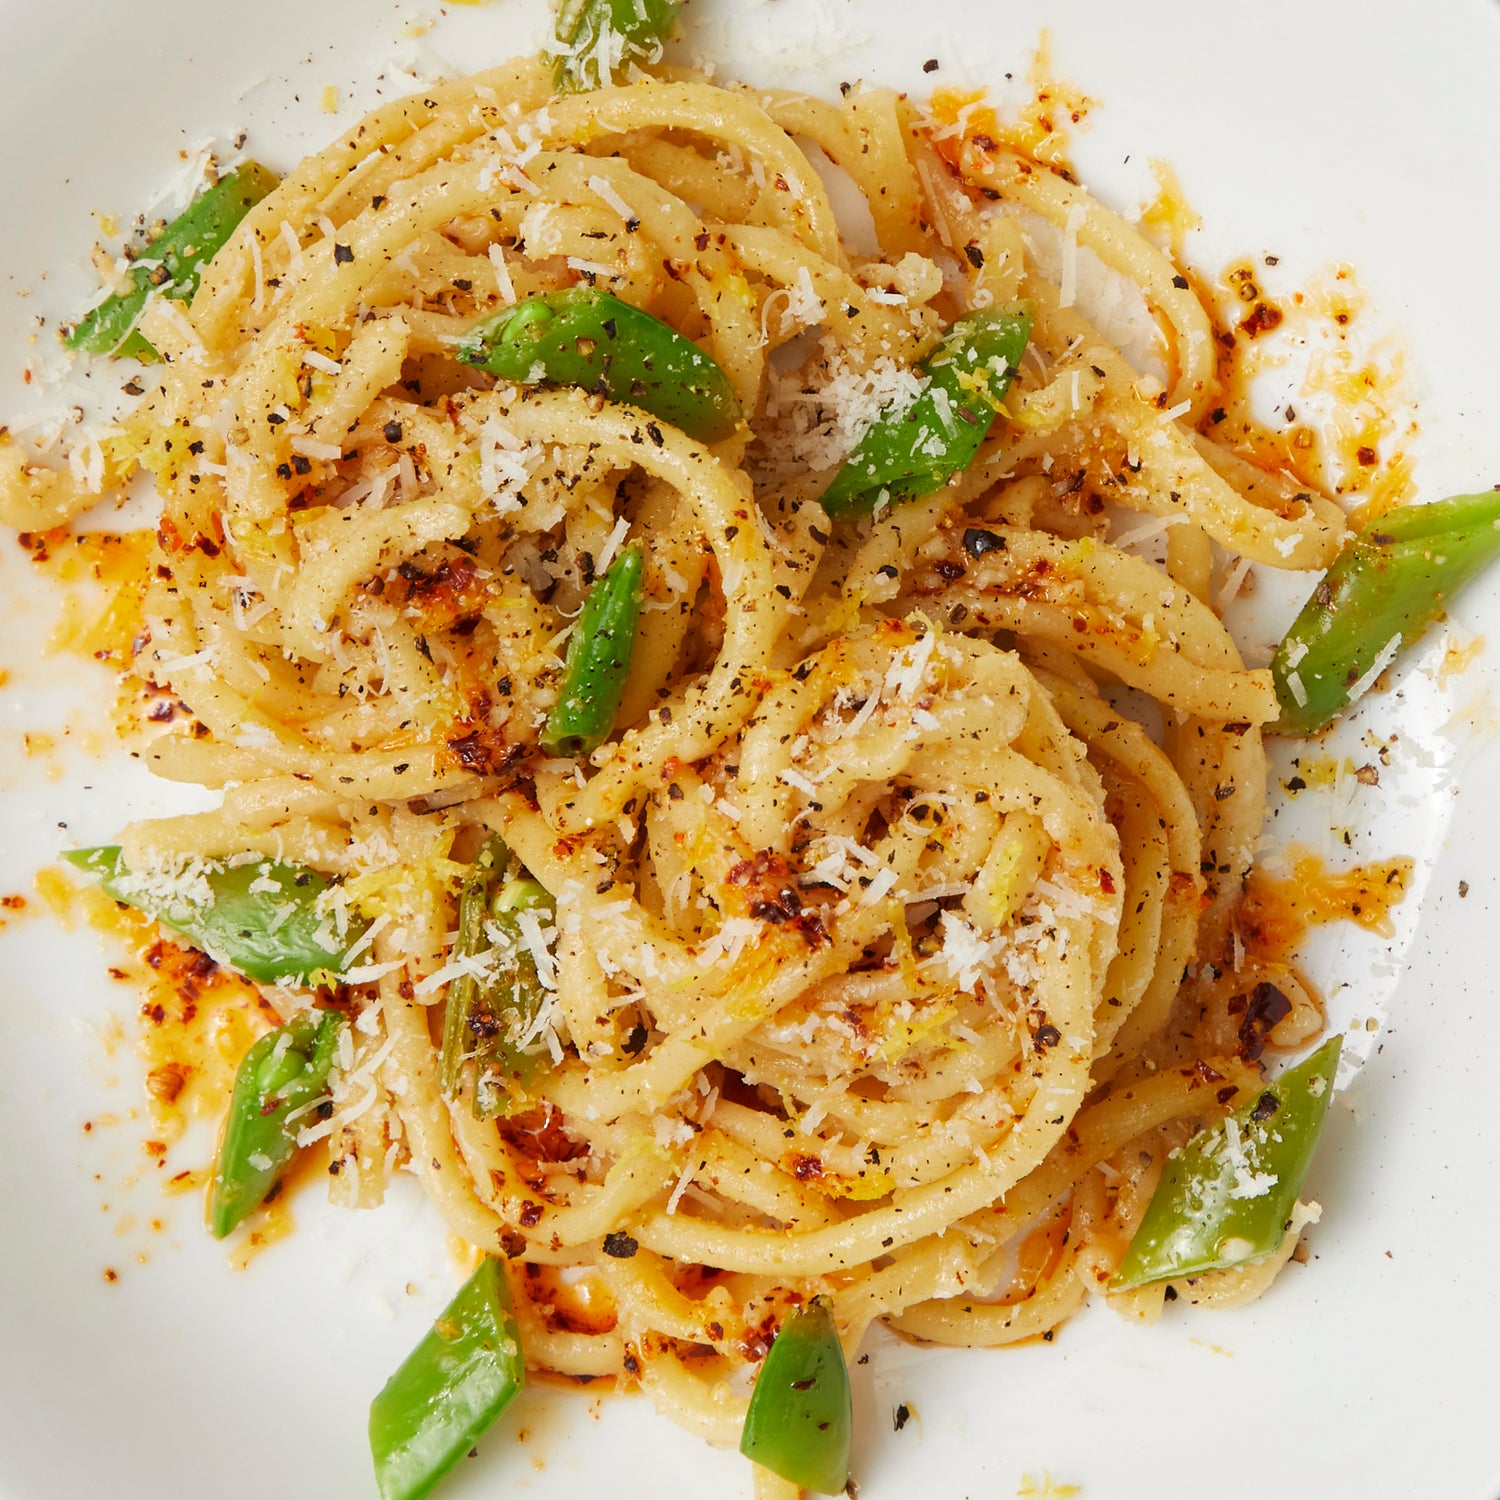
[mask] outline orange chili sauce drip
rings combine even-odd
[[[151,530],[75,535],[61,528],[47,532],[21,533],[20,541],[37,567],[60,586],[57,622],[47,639],[47,653],[68,653],[99,662],[122,673],[111,722],[122,739],[139,730],[143,723],[164,724],[184,716],[175,695],[134,673],[135,654],[147,635],[144,610],[156,551],[156,536]]]
[[[220,1119],[227,1106],[238,1064],[254,1041],[280,1023],[280,1017],[254,984],[192,949],[177,945],[144,913],[117,904],[95,885],[78,884],[56,866],[38,873],[37,888],[66,927],[79,915],[93,928],[127,948],[130,957],[109,971],[114,978],[131,983],[140,995],[135,1039],[146,1073],[146,1085],[154,1133],[165,1146],[179,1139],[191,1119]]]
[[[1317,853],[1293,848],[1290,876],[1277,877],[1256,866],[1247,877],[1239,912],[1239,931],[1248,948],[1257,956],[1279,961],[1290,957],[1302,941],[1309,927],[1346,919],[1385,939],[1395,935],[1390,911],[1404,898],[1414,862],[1406,857],[1374,862],[1339,872],[1330,871]]]

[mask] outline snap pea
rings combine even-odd
[[[518,1087],[523,1089],[539,1071],[540,1054],[520,1044],[533,1027],[547,997],[519,919],[520,911],[551,911],[552,899],[544,887],[513,865],[505,844],[495,835],[481,849],[461,890],[458,934],[453,951],[456,958],[487,955],[482,978],[466,972],[448,985],[440,1075],[444,1095],[453,1098],[461,1083],[463,1064],[470,1055],[475,1063],[473,1110],[478,1119],[505,1113]]]
[[[1500,553],[1500,492],[1489,491],[1396,510],[1366,525],[1346,544],[1292,624],[1272,659],[1272,673],[1281,713],[1268,729],[1307,736],[1325,727],[1363,694],[1380,671],[1440,616],[1456,592]]]
[[[560,0],[554,21],[554,85],[563,93],[585,91],[623,80],[629,66],[657,60],[681,7],[681,0]]]
[[[929,494],[972,462],[1008,389],[1029,338],[1033,313],[1030,303],[1015,303],[981,311],[955,322],[920,367],[926,379],[919,395],[909,404],[886,409],[866,431],[819,501],[831,517],[871,510],[882,498],[892,505]]]
[[[198,286],[202,269],[216,254],[249,210],[279,184],[277,175],[252,160],[224,176],[198,196],[180,216],[170,222],[127,275],[132,290],[114,295],[95,306],[68,331],[65,342],[70,349],[132,357],[148,362],[156,360],[156,351],[135,328],[151,292],[179,300],[191,299]]]
[[[1341,1048],[1337,1035],[1214,1127],[1202,1131],[1169,1160],[1139,1228],[1109,1285],[1114,1291],[1251,1264],[1273,1253],[1281,1245],[1326,1117]]]
[[[643,551],[637,544],[626,546],[591,590],[569,641],[561,691],[544,725],[540,743],[548,755],[575,756],[590,753],[610,735],[629,673],[642,599]]]
[[[297,1150],[296,1134],[307,1121],[308,1107],[324,1093],[346,1019],[338,1011],[324,1010],[301,1014],[254,1042],[239,1065],[214,1172],[208,1212],[210,1232],[223,1239],[269,1195]]]
[[[496,1259],[487,1256],[370,1405],[368,1433],[381,1500],[423,1500],[524,1387],[524,1358],[505,1275]]]
[[[472,330],[456,347],[457,358],[504,380],[525,384],[553,383],[587,388],[609,400],[633,404],[702,442],[716,442],[732,434],[742,421],[739,403],[728,377],[712,358],[663,321],[605,292],[583,286],[528,297]]]
[[[552,897],[540,883],[523,875],[505,880],[491,905],[492,928],[499,957],[495,977],[483,988],[482,1005],[471,1014],[469,1028],[474,1037],[476,1066],[473,1111],[478,1118],[485,1119],[509,1112],[515,1100],[548,1064],[550,1056],[536,1041],[524,1044],[548,999],[529,945],[525,940],[519,914],[527,910],[552,915]]]
[[[333,922],[320,898],[334,883],[316,872],[264,858],[230,866],[205,861],[200,876],[187,882],[131,872],[122,863],[120,846],[102,846],[67,852],[64,857],[82,869],[101,876],[104,890],[117,900],[144,911],[220,961],[263,983],[307,983],[343,967],[343,955],[368,924],[351,915],[343,936],[344,947],[331,947]]]
[[[471,865],[460,890],[458,929],[452,952],[453,959],[474,958],[488,946],[483,927],[492,896],[509,855],[505,845],[497,836],[488,839]],[[440,1065],[440,1086],[445,1097],[454,1097],[460,1085],[463,1060],[469,1048],[469,1020],[478,996],[478,980],[467,972],[448,984]]]
[[[816,1298],[786,1318],[758,1374],[743,1426],[739,1452],[759,1465],[804,1488],[826,1494],[841,1494],[848,1483],[853,1424],[852,1398],[847,1366],[828,1302]]]

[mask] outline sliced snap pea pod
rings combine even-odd
[[[561,692],[546,721],[539,743],[548,755],[572,757],[589,753],[609,738],[629,673],[642,600],[643,552],[638,544],[625,547],[592,589],[569,640]]]
[[[474,1038],[476,1067],[473,1113],[481,1119],[507,1113],[518,1092],[522,1093],[550,1061],[550,1055],[531,1035],[548,997],[518,915],[526,911],[552,913],[552,895],[538,882],[521,874],[503,882],[491,905],[491,933],[499,959],[494,978],[482,989],[479,1006],[471,1014],[469,1028]]]
[[[239,1066],[214,1173],[208,1213],[210,1230],[218,1239],[226,1236],[269,1195],[296,1152],[298,1130],[311,1121],[308,1109],[325,1091],[346,1018],[336,1011],[326,1010],[301,1014],[254,1042]]]
[[[1291,734],[1309,735],[1325,727],[1362,695],[1380,673],[1444,611],[1456,593],[1500,552],[1500,492],[1489,491],[1396,510],[1366,525],[1346,544],[1291,626],[1272,659],[1272,675],[1282,713],[1268,729]]]
[[[486,841],[467,873],[459,895],[458,935],[452,950],[454,959],[477,957],[489,945],[483,929],[492,898],[509,856],[505,843],[496,836]],[[472,1047],[469,1021],[478,999],[479,983],[475,976],[465,972],[448,985],[440,1068],[440,1082],[443,1095],[452,1098],[460,1086],[463,1060]]]
[[[82,869],[101,876],[104,890],[115,899],[140,909],[224,963],[261,982],[311,983],[319,973],[339,971],[343,965],[343,955],[368,925],[351,915],[338,948],[328,946],[333,924],[320,899],[333,883],[316,872],[265,858],[227,867],[211,861],[189,880],[133,873],[123,865],[119,845],[69,851],[64,857]]]
[[[497,1260],[487,1256],[370,1405],[368,1433],[381,1500],[419,1500],[428,1495],[524,1387],[525,1361],[507,1283]]]
[[[158,357],[149,342],[134,330],[152,291],[177,300],[190,299],[198,287],[202,267],[216,254],[251,208],[278,186],[278,176],[256,162],[246,162],[200,194],[181,215],[169,223],[128,275],[132,290],[109,297],[84,315],[67,334],[66,345],[73,350],[133,357],[149,363]]]
[[[440,1077],[444,1094],[451,1098],[459,1089],[464,1061],[471,1055],[475,1061],[474,1114],[488,1119],[506,1112],[517,1086],[523,1089],[536,1075],[543,1055],[523,1041],[530,1035],[547,997],[518,916],[527,910],[550,911],[553,900],[545,888],[515,867],[502,840],[495,835],[483,847],[462,887],[455,957],[485,957],[483,977],[461,974],[448,988]]]
[[[831,517],[870,511],[882,498],[892,505],[929,494],[972,462],[1007,391],[1029,339],[1033,313],[1030,304],[1017,303],[977,312],[954,323],[920,367],[927,378],[920,393],[910,404],[887,410],[868,428],[819,501]]]
[[[1202,1131],[1169,1159],[1139,1229],[1109,1284],[1114,1291],[1255,1263],[1274,1252],[1282,1244],[1326,1116],[1341,1048],[1341,1037],[1335,1036],[1217,1125]]]
[[[713,359],[663,321],[605,292],[581,286],[529,297],[472,330],[456,347],[457,358],[502,379],[522,384],[550,383],[588,388],[609,400],[635,405],[702,442],[717,442],[734,432],[741,421],[740,405],[727,375]]]
[[[824,1299],[815,1299],[786,1318],[758,1374],[743,1427],[740,1452],[755,1463],[804,1488],[825,1494],[842,1494],[848,1482],[853,1425],[852,1395],[846,1362],[829,1305]]]
[[[623,80],[628,66],[656,60],[681,8],[681,0],[560,0],[554,21],[554,83],[560,93],[585,91]]]

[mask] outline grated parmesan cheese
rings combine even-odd
[[[504,306],[513,306],[517,302],[517,297],[506,259],[503,247],[497,243],[492,243],[488,250],[488,256],[494,271],[500,299]]]
[[[627,225],[633,222],[639,223],[640,217],[606,177],[596,175],[588,179],[587,186],[599,199],[616,212]]]
[[[524,503],[522,489],[546,455],[539,444],[525,442],[497,415],[489,415],[480,427],[480,485],[498,515],[510,514],[521,509]]]
[[[305,435],[297,435],[292,438],[289,445],[293,453],[310,458],[335,463],[343,457],[343,450],[339,445],[321,441]]]
[[[778,771],[778,776],[781,781],[814,800],[818,794],[818,788],[811,780],[793,768],[789,766]]]
[[[674,1215],[684,1194],[688,1189],[700,1164],[690,1160],[680,1176],[669,1199],[665,1210],[668,1215]]]
[[[630,524],[627,518],[620,516],[594,563],[596,576],[601,575],[607,570],[628,535]]]
[[[302,356],[302,363],[308,367],[331,376],[337,376],[341,373],[342,367],[340,363],[316,350],[304,349]]]
[[[835,467],[844,461],[871,425],[886,413],[894,419],[910,407],[926,386],[926,380],[913,369],[885,355],[859,370],[851,366],[829,341],[821,346],[817,367],[785,376],[771,369],[767,392],[766,424],[757,447],[759,462],[774,476]]]
[[[1223,1157],[1233,1172],[1234,1180],[1229,1192],[1230,1199],[1246,1200],[1264,1196],[1277,1185],[1279,1178],[1273,1173],[1253,1171],[1245,1154],[1239,1123],[1231,1114],[1224,1121],[1225,1135],[1222,1151]]]
[[[1215,605],[1221,614],[1239,594],[1252,567],[1251,559],[1240,557],[1231,568],[1219,592],[1215,597]],[[1301,652],[1305,654],[1305,646]]]
[[[1370,688],[1378,678],[1394,660],[1400,651],[1403,639],[1402,634],[1398,632],[1385,645],[1365,673],[1350,687],[1348,701],[1350,705],[1358,701]],[[1298,700],[1299,707],[1305,703],[1305,697]]]

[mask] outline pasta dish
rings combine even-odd
[[[1048,1334],[1092,1293],[1147,1318],[1168,1294],[1229,1302],[1266,1286],[1312,1216],[1273,1156],[1300,1105],[1267,1083],[1265,1048],[1298,1053],[1324,1029],[1319,1003],[1286,963],[1247,950],[1238,908],[1265,814],[1264,728],[1319,688],[1301,657],[1279,679],[1245,665],[1215,606],[1216,558],[1311,572],[1332,566],[1349,532],[1339,504],[1217,435],[1219,316],[1166,253],[976,100],[858,88],[831,102],[628,65],[608,25],[564,57],[595,72],[568,87],[554,59],[525,59],[385,105],[278,181],[251,163],[220,178],[235,213],[211,259],[152,245],[89,319],[110,350],[147,358],[111,433],[54,469],[0,444],[0,517],[31,533],[60,526],[146,469],[162,508],[135,575],[142,628],[128,672],[179,707],[144,755],[156,775],[221,792],[216,810],[139,823],[74,861],[181,939],[256,982],[270,1005],[226,1124],[209,1221],[223,1235],[257,1212],[292,1155],[318,1152],[337,1202],[374,1205],[394,1172],[410,1171],[488,1276],[526,1367],[644,1390],[658,1409],[715,1444],[747,1443],[764,1496],[824,1482],[748,1438],[753,1377],[815,1309],[851,1356],[874,1321],[928,1343],[993,1346]],[[1217,1165],[1223,1209],[1186,1260],[1140,1248],[1149,1203],[1193,1151]],[[1326,1048],[1308,1086],[1320,1119],[1331,1076]]]

